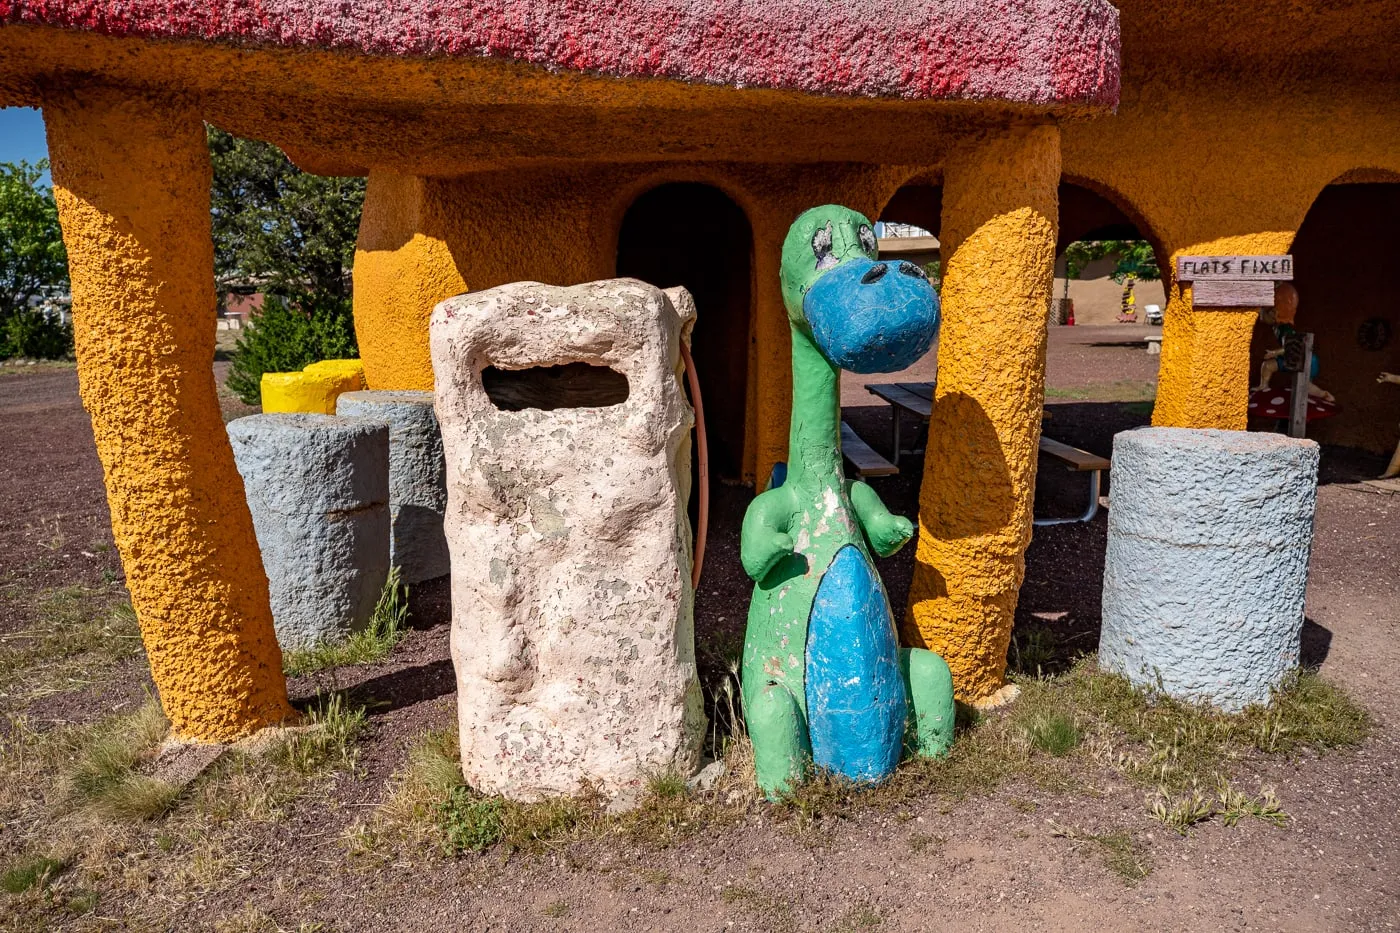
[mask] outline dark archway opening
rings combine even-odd
[[[743,209],[717,188],[699,183],[667,183],[641,195],[626,212],[618,239],[617,275],[639,279],[663,288],[684,285],[696,301],[697,319],[691,340],[705,405],[711,470],[716,477],[734,481],[742,478],[747,412],[747,389],[751,312],[753,236]]]
[[[941,281],[941,252],[937,238],[941,224],[942,200],[942,186],[922,183],[907,184],[897,190],[880,214],[876,228],[881,259],[892,261],[900,260],[912,262],[925,269],[937,288]]]
[[[942,186],[918,183],[903,186],[893,195],[878,218],[882,223],[918,227],[937,238],[941,226],[942,196]]]
[[[1377,384],[1379,372],[1400,373],[1400,306],[1393,266],[1400,249],[1400,229],[1394,221],[1400,214],[1400,183],[1333,184],[1323,189],[1309,210],[1291,248],[1299,300],[1295,324],[1298,331],[1313,333],[1320,370],[1314,383],[1334,395],[1341,410],[1333,417],[1309,422],[1308,436],[1320,442],[1369,451],[1375,459],[1362,456],[1345,462],[1359,474],[1379,474],[1400,437],[1400,385]],[[1257,384],[1264,352],[1278,345],[1272,327],[1262,322],[1256,325],[1251,356],[1251,384]],[[1275,374],[1270,385],[1277,389],[1289,384],[1286,374]],[[1274,428],[1262,419],[1253,427]]]
[[[1069,182],[1062,182],[1058,188],[1059,210],[1059,223],[1057,253],[1061,253],[1070,243],[1082,240],[1143,239],[1143,234],[1122,210],[1108,199],[1085,187]]]

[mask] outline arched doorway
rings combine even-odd
[[[741,479],[747,410],[747,389],[751,310],[753,240],[750,225],[742,209],[719,189],[699,183],[669,183],[647,191],[634,202],[624,217],[618,240],[617,275],[639,279],[660,287],[685,286],[696,300],[697,320],[692,337],[692,348],[706,409],[711,469],[716,476],[729,480]]]
[[[895,192],[878,218],[881,223],[919,228],[934,237],[938,235],[941,224],[942,202],[942,186],[924,183],[906,184]]]
[[[1298,232],[1291,250],[1299,299],[1296,326],[1299,331],[1313,333],[1319,368],[1316,384],[1335,395],[1340,409],[1337,416],[1309,423],[1308,436],[1323,443],[1363,449],[1379,455],[1389,455],[1395,448],[1400,429],[1400,386],[1377,384],[1379,372],[1400,372],[1400,310],[1393,264],[1400,251],[1400,231],[1394,220],[1400,213],[1400,183],[1365,183],[1330,184],[1317,196]],[[1251,381],[1256,384],[1263,353],[1278,343],[1270,327],[1262,323],[1255,327]],[[1357,464],[1358,469],[1379,472],[1384,456],[1374,464]],[[1282,388],[1287,377],[1276,374],[1271,385]]]
[[[1054,297],[1051,313],[1052,323],[1067,323],[1069,300],[1074,302],[1075,322],[1081,325],[1116,324],[1125,302],[1123,271],[1129,268],[1135,273],[1131,289],[1138,323],[1145,323],[1148,307],[1166,308],[1166,297],[1158,263],[1145,233],[1118,205],[1090,188],[1064,181],[1059,187],[1059,216]],[[1134,263],[1132,252],[1142,261]]]

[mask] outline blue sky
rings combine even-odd
[[[42,116],[38,110],[22,108],[0,108],[0,162],[17,162],[23,160],[33,163],[48,156]]]

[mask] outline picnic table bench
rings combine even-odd
[[[891,452],[890,461],[896,468],[900,454],[918,454],[921,449],[905,449],[901,447],[901,423],[906,412],[927,423],[930,417],[935,384],[931,382],[910,383],[866,384],[865,389],[891,405]],[[1086,508],[1080,515],[1067,518],[1042,518],[1033,520],[1035,525],[1042,526],[1066,523],[1091,521],[1098,513],[1102,472],[1110,467],[1110,460],[1052,439],[1042,436],[1039,443],[1039,452],[1064,464],[1070,472],[1089,472],[1089,494]]]
[[[888,460],[862,439],[848,423],[841,421],[840,433],[843,456],[851,466],[857,478],[897,475],[899,471],[897,466]]]

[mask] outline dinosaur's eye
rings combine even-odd
[[[829,220],[826,225],[815,232],[812,239],[812,247],[816,260],[816,269],[820,271],[830,268],[838,264],[838,259],[833,253],[833,229],[832,224]]]
[[[858,233],[860,244],[864,252],[871,258],[876,258],[878,246],[876,237],[872,229],[869,225],[861,224]]]

